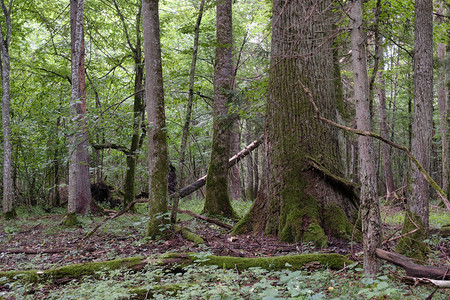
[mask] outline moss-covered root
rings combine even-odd
[[[3,215],[6,220],[12,220],[16,218],[17,216],[17,214],[15,210],[13,208],[11,211],[7,212],[6,211]]]
[[[202,265],[216,265],[223,268],[234,269],[236,268],[240,270],[257,267],[263,268],[268,270],[295,269],[301,268],[313,262],[319,262],[322,266],[334,269],[341,269],[347,265],[352,264],[353,262],[338,254],[308,254],[288,256],[268,257],[246,258],[239,257],[221,256],[209,255],[205,257],[199,257],[198,254],[181,254],[173,253],[171,254],[167,254],[162,257],[162,261],[169,262],[172,260],[178,263],[184,260],[186,264],[190,264],[188,261],[198,263]]]
[[[104,270],[114,270],[122,267],[127,268],[132,268],[143,262],[142,257],[131,257],[133,258],[128,258],[112,260],[111,261],[86,263],[71,265],[43,271],[36,270],[16,271],[8,271],[0,272],[0,278],[4,277],[12,281],[20,280],[26,282],[30,282],[34,283],[39,282],[43,282],[49,280],[53,280],[65,277],[72,278],[77,278],[88,275],[92,275],[96,272]]]
[[[186,239],[193,242],[195,245],[204,244],[205,244],[205,242],[202,237],[188,230],[187,228],[176,225],[175,224],[174,228],[176,232],[181,232],[182,236]]]
[[[176,296],[176,293],[180,290],[184,288],[184,286],[179,284],[169,284],[167,285],[155,285],[150,288],[145,288],[141,287],[135,288],[130,289],[129,291],[131,295],[129,299],[137,300],[144,299],[153,299],[156,292],[173,292]]]
[[[423,242],[428,236],[428,232],[426,232],[425,227],[421,220],[419,216],[411,212],[407,212],[405,215],[404,226],[403,224],[402,232],[405,236],[400,239],[395,250],[399,253],[418,260],[425,261],[428,254],[431,251],[428,245]]]
[[[79,221],[78,221],[76,213],[68,213],[65,217],[65,218],[63,222],[64,226],[69,227],[74,227],[79,225]]]

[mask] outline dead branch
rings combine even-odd
[[[177,209],[177,212],[184,214],[186,214],[205,221],[211,223],[215,224],[221,227],[231,230],[233,226],[216,219],[211,218],[201,215],[200,215],[188,210],[185,210]],[[168,208],[171,209],[173,208],[169,206]]]
[[[445,193],[426,171],[416,158],[412,154],[405,146],[399,145],[387,139],[376,133],[361,130],[345,126],[337,123],[333,121],[321,116],[318,108],[313,99],[312,94],[308,88],[301,83],[300,83],[305,91],[309,100],[313,106],[316,113],[316,118],[332,126],[363,136],[372,137],[377,139],[391,146],[404,152],[422,174],[436,192],[443,202],[448,210],[450,211],[450,203]]]
[[[402,255],[394,252],[390,252],[377,248],[376,250],[376,254],[378,258],[385,260],[403,268],[408,276],[426,278],[430,278],[440,280],[450,279],[450,266],[439,267],[429,266],[425,266],[414,263],[411,258]]]
[[[51,254],[64,252],[69,251],[74,249],[68,248],[55,248],[53,249],[44,249],[40,250],[24,249],[8,249],[0,250],[0,253],[8,253],[21,254],[19,253],[28,254],[33,254],[31,255],[38,254],[43,254],[43,253],[47,254]]]
[[[260,138],[254,141],[238,153],[229,159],[228,168],[230,168],[240,161],[243,158],[249,154],[260,145],[263,141],[263,135]],[[179,192],[177,192],[170,194],[171,198],[179,197],[181,198],[185,197],[190,194],[199,189],[206,184],[206,175],[186,187],[182,188]]]

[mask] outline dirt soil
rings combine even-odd
[[[331,240],[327,249],[317,249],[307,245],[280,243],[276,238],[247,235],[231,236],[227,233],[227,230],[201,220],[191,220],[180,223],[205,239],[206,245],[195,246],[193,242],[186,240],[179,234],[175,234],[173,238],[167,241],[161,240],[154,241],[143,239],[143,230],[139,230],[134,226],[130,226],[121,231],[111,229],[119,219],[128,217],[122,216],[113,221],[109,221],[88,238],[82,239],[94,227],[94,223],[85,228],[77,227],[72,229],[58,230],[63,220],[64,215],[48,215],[38,217],[28,225],[24,221],[19,230],[12,231],[0,223],[0,270],[46,269],[78,263],[109,260],[121,257],[141,256],[146,257],[167,252],[191,252],[210,251],[214,254],[242,257],[271,256],[306,253],[317,251],[328,253],[332,252],[347,255],[352,251],[347,240]],[[357,244],[353,246],[353,253],[361,252],[361,245]]]
[[[4,223],[0,223],[0,270],[48,269],[66,265],[86,262],[101,261],[134,256],[150,257],[167,252],[194,252],[209,251],[217,255],[224,255],[240,257],[274,256],[315,252],[344,254],[354,260],[362,260],[362,243],[350,243],[346,240],[331,239],[327,248],[319,249],[309,245],[281,243],[276,238],[248,235],[233,236],[229,235],[227,230],[218,226],[201,220],[193,219],[181,222],[182,225],[199,235],[205,240],[206,245],[196,245],[192,242],[185,239],[179,234],[175,234],[171,240],[148,240],[144,238],[145,224],[137,225],[130,221],[131,215],[125,215],[106,223],[87,239],[83,239],[99,221],[98,219],[82,227],[66,228],[62,226],[64,214],[32,217],[20,223],[20,230],[16,226],[12,229]],[[434,261],[448,261],[450,253],[444,249],[432,249],[438,254]],[[389,238],[388,234],[398,232],[402,229],[398,226],[384,225],[384,234]],[[385,250],[393,250],[394,241],[385,245]]]

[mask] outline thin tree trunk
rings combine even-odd
[[[380,127],[380,131],[382,138],[389,139],[388,125],[387,121],[386,106],[386,96],[384,74],[383,49],[381,46],[379,55],[382,62],[381,63],[380,71],[378,74],[378,91],[379,105]],[[390,199],[395,189],[392,168],[390,147],[384,143],[381,145],[383,156],[383,163],[384,175],[386,190],[386,200]],[[379,42],[381,43],[381,38]]]
[[[439,124],[441,136],[442,162],[441,171],[442,169],[442,173],[441,187],[445,190],[448,184],[448,174],[450,171],[448,162],[447,141],[447,132],[449,129],[447,126],[447,93],[446,88],[447,90],[446,80],[448,80],[448,75],[446,71],[445,65],[446,45],[438,41],[437,46],[437,55],[440,66],[439,69],[438,84],[437,88],[438,96]],[[443,14],[443,2],[438,10],[438,14]],[[444,22],[443,18],[440,18],[439,22]]]
[[[232,123],[228,111],[228,107],[232,100],[232,38],[232,0],[217,0],[216,9],[216,34],[217,42],[215,58],[214,81],[214,108],[213,137],[210,161],[207,175],[206,190],[206,197],[203,212],[207,214],[235,218],[236,215],[231,206],[228,183],[228,158],[230,151],[230,134],[232,127]]]
[[[11,0],[7,8],[3,0],[0,3],[2,9],[6,27],[5,31],[1,23],[0,25],[1,61],[2,95],[2,118],[3,140],[4,147],[3,150],[4,155],[3,168],[3,212],[6,219],[15,218],[16,214],[13,206],[14,200],[13,161],[12,154],[12,146],[11,141],[12,135],[10,121],[10,107],[11,99],[10,76],[10,58],[9,49],[11,38],[11,12],[13,1]]]
[[[188,141],[189,133],[189,129],[191,120],[193,101],[194,92],[195,74],[197,58],[198,48],[199,34],[199,30],[203,14],[204,8],[205,0],[202,0],[200,4],[199,13],[197,19],[196,25],[194,31],[194,41],[192,59],[190,71],[189,87],[188,96],[188,102],[186,108],[186,113],[185,120],[182,137],[180,153],[180,158],[178,166],[177,175],[177,185],[176,190],[179,191],[184,184],[184,178],[183,173],[185,161],[186,149]],[[176,223],[178,208],[179,200],[178,196],[173,199],[173,208],[171,215],[171,219],[172,225]]]
[[[253,159],[253,155],[249,155],[247,159],[247,167],[246,188],[246,198],[250,200],[254,200],[256,196],[254,192],[254,185],[255,187],[254,180],[254,176]],[[250,133],[251,128],[249,124],[249,121],[247,119],[246,124],[246,131],[247,129],[246,136],[246,140],[247,144],[249,144],[251,140],[251,131]]]
[[[168,167],[169,169],[165,115],[164,93],[161,54],[159,18],[159,14],[158,10],[159,0],[142,0],[145,59],[145,67],[146,75],[145,79],[146,105],[148,120],[148,147],[149,169],[149,218],[146,235],[155,239],[160,233],[164,235],[168,233],[159,230],[170,223],[170,218],[167,218],[168,186]]]
[[[241,191],[240,176],[239,165],[234,165],[236,166],[231,167],[229,174],[230,186],[230,200],[237,200],[241,199]],[[237,117],[233,122],[233,128],[231,134],[231,142],[230,146],[231,150],[231,153],[237,153],[240,149],[239,126],[239,121]]]
[[[381,246],[381,220],[378,200],[376,190],[376,174],[373,147],[373,143],[370,137],[359,136],[358,141],[361,189],[360,194],[360,212],[362,216],[362,225],[364,256],[363,263],[365,275],[373,276],[379,271],[379,264],[375,252],[376,248]],[[353,1],[350,15],[352,28],[351,37],[352,53],[353,63],[354,92],[356,103],[356,111],[357,129],[367,131],[371,131],[371,125],[369,97],[369,83],[368,78],[365,45],[366,36],[363,30],[363,24],[362,5],[361,0]]]
[[[132,46],[128,33],[125,21],[124,21],[123,16],[115,0],[114,2],[117,11],[123,22],[124,31],[126,33],[129,46],[133,53],[135,73],[134,92],[133,117],[133,132],[129,150],[126,155],[126,159],[127,169],[125,177],[124,192],[124,206],[127,206],[130,202],[134,200],[135,194],[136,160],[138,156],[137,151],[140,147],[140,141],[142,121],[142,115],[144,114],[143,91],[143,86],[144,72],[142,64],[143,63],[141,41],[141,27],[142,7],[139,3],[139,9],[136,18],[135,28],[136,36],[135,35],[136,41],[135,46]]]

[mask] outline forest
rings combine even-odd
[[[28,1],[0,0],[0,61],[2,105],[1,145],[0,299],[448,299],[450,287],[450,100],[450,4],[442,0],[271,0],[70,0]]]

